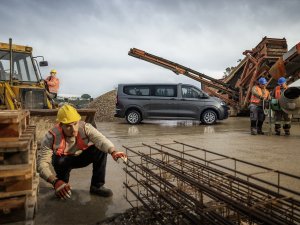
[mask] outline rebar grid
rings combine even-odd
[[[284,184],[288,179],[296,188],[300,189],[300,177],[237,159],[179,142],[175,141],[173,143],[163,144],[156,143],[155,146],[144,144],[140,146],[128,147],[124,146],[128,156],[128,161],[125,168],[126,176],[126,199],[134,207],[139,207],[139,202],[152,213],[160,224],[240,224],[244,223],[253,224],[300,224],[300,190],[288,188],[290,183]],[[269,174],[275,175],[276,180],[274,183],[274,177]]]

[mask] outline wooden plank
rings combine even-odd
[[[15,208],[20,208],[24,206],[25,205],[26,197],[27,196],[20,196],[18,197],[2,199],[0,201],[0,210],[5,211],[3,212],[8,213],[10,209]]]
[[[15,176],[15,177],[24,175],[35,172],[36,170],[36,149],[32,149],[32,150],[30,153],[29,163],[27,164],[9,165],[0,165],[0,178],[11,177]]]
[[[29,125],[29,120],[30,116],[29,111],[19,110],[4,110],[0,111],[0,141],[4,142],[4,141],[8,142],[9,141],[17,141],[17,137],[18,139],[22,133]]]
[[[0,200],[0,219],[1,217],[0,224],[1,224],[5,223],[6,225],[10,224],[12,225],[12,224],[16,225],[20,223],[20,224],[33,225],[34,223],[33,221],[35,213],[37,212],[37,188],[36,188],[29,194],[16,197],[8,198]]]
[[[31,173],[31,177],[27,179],[25,179],[21,176],[14,180],[9,180],[11,181],[4,180],[0,182],[0,187],[1,191],[0,194],[0,198],[6,197],[4,195],[8,193],[22,191],[27,190],[31,190],[33,187],[33,178]]]
[[[0,141],[12,141],[16,139],[17,141],[19,137],[20,137],[22,132],[22,128],[21,124],[17,123],[10,123],[8,124],[4,123],[0,123]]]
[[[31,174],[32,177],[29,179],[25,180],[25,182],[22,182],[16,185],[20,185],[18,186],[8,187],[12,189],[8,190],[10,191],[0,192],[0,202],[5,199],[10,198],[26,195],[27,196],[33,196],[35,199],[37,193],[39,182],[39,177],[36,173],[33,175]],[[27,186],[22,186],[22,185],[26,185]]]
[[[33,135],[23,146],[25,147],[23,148],[4,148],[0,149],[1,158],[0,161],[0,171],[3,170],[14,169],[18,168],[19,165],[25,164],[29,164],[31,159],[32,162],[34,157],[35,159],[35,156],[37,148],[37,143],[33,141]]]
[[[0,152],[3,152],[9,149],[11,150],[9,151],[13,151],[13,149],[18,149],[15,151],[19,151],[22,149],[30,147],[28,145],[31,140],[36,141],[36,126],[28,126],[26,130],[23,132],[21,136],[13,141],[7,142],[1,142],[0,140]]]

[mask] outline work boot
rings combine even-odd
[[[280,124],[275,124],[275,135],[276,135],[280,136],[280,132],[281,126]]]
[[[251,128],[251,135],[256,135],[257,133],[256,128],[252,127]]]
[[[254,120],[249,121],[251,122],[251,127],[250,132],[251,130],[251,135],[256,135],[257,134],[256,127],[256,121]]]
[[[102,186],[98,188],[94,186],[91,186],[90,189],[90,193],[96,195],[98,195],[104,197],[109,197],[113,195],[113,192],[109,189],[103,186]]]
[[[257,126],[257,134],[262,135],[264,135],[264,132],[262,130],[263,121],[258,121]]]
[[[264,131],[263,133],[262,128],[257,128],[257,134],[262,135],[264,135]]]
[[[285,135],[288,136],[290,135],[290,129],[291,125],[290,124],[286,124],[283,126],[284,132],[285,130]]]

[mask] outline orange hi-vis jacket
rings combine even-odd
[[[55,154],[59,156],[68,155],[73,155],[73,153],[69,153],[65,151],[66,147],[66,141],[63,132],[62,127],[58,123],[55,127],[48,131],[53,135],[54,140],[53,143],[53,149],[52,147],[54,154]],[[76,148],[79,150],[85,150],[90,146],[94,144],[90,142],[86,134],[85,129],[85,122],[81,121],[79,121],[79,127],[78,134],[76,137]]]
[[[275,97],[274,95],[275,99],[279,99],[281,96],[281,87],[279,84],[277,87],[276,85],[275,92]],[[283,90],[286,90],[286,88],[283,88]]]
[[[264,92],[262,90],[259,86],[255,86],[255,90],[258,95],[263,97],[264,99],[268,99],[270,94],[270,93],[266,88]],[[261,99],[252,93],[251,97],[250,102],[256,104],[260,104],[261,100]]]
[[[48,76],[46,79],[47,84],[49,89],[49,92],[54,93],[58,93],[59,85],[59,79],[56,77],[52,76]]]

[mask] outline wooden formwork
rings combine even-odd
[[[18,110],[14,111],[10,110],[8,111],[0,111],[0,134],[5,134],[0,136],[0,219],[1,217],[0,224],[8,223],[33,224],[34,220],[34,216],[37,208],[37,195],[38,191],[39,177],[36,171],[36,155],[37,151],[36,128],[37,127],[29,125],[29,111]]]
[[[19,139],[22,133],[22,131],[26,130],[27,126],[29,125],[30,115],[29,111],[21,110],[4,110],[0,111],[0,142],[7,141],[19,141]]]

